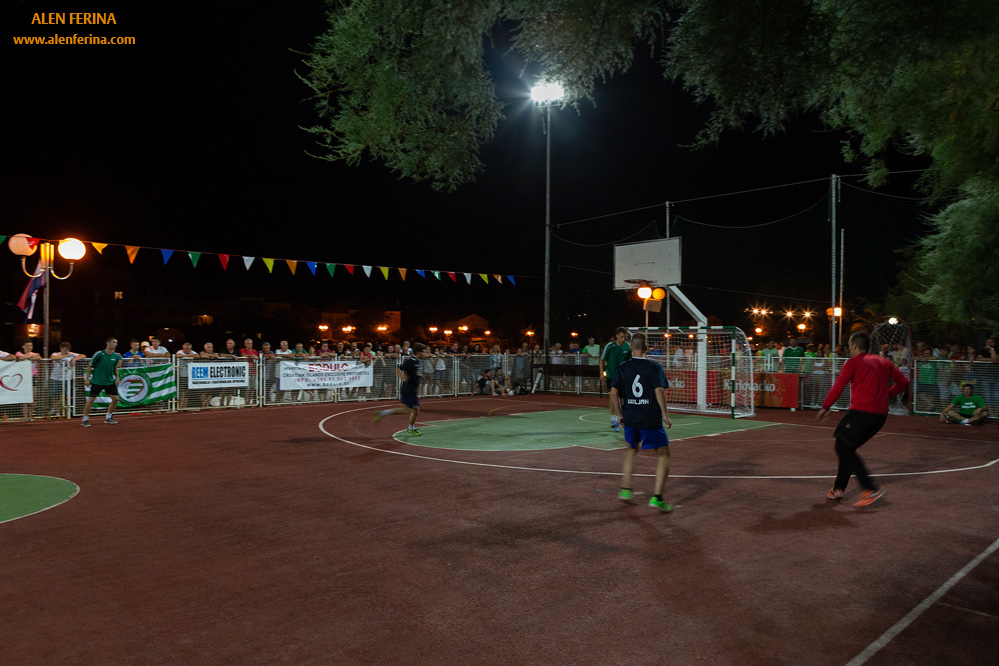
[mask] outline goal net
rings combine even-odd
[[[752,355],[745,333],[737,327],[712,326],[708,327],[629,328],[630,335],[639,332],[647,333],[649,342],[648,358],[663,364],[670,385],[668,400],[670,409],[683,412],[725,415],[733,418],[752,417],[755,413]]]
[[[877,322],[871,334],[870,343],[870,353],[878,354],[892,361],[906,378],[912,380],[913,356],[911,346],[912,335],[908,323],[893,317]],[[908,415],[911,411],[911,391],[907,390],[889,402],[889,413],[896,415]]]

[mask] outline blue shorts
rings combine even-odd
[[[400,396],[400,400],[407,408],[414,409],[419,407],[419,399],[417,395],[413,394],[401,393]]]
[[[635,428],[624,425],[624,439],[629,444],[629,448],[635,449],[639,448],[639,443],[641,449],[657,449],[669,445],[669,439],[664,426],[660,426],[658,429],[653,429]]]

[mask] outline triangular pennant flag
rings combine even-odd
[[[399,268],[398,270],[400,274],[403,281],[405,281],[407,272],[408,269],[404,268]]]
[[[307,261],[306,263],[312,274],[315,275],[317,266],[317,262]]]
[[[196,267],[202,253],[198,252],[188,252],[191,259],[193,266]]]
[[[293,260],[285,260],[290,269],[292,274],[294,275],[296,271],[297,263],[297,261]]]
[[[466,280],[466,283],[469,284],[471,283],[471,279],[472,275],[471,273],[464,273],[464,276]]]
[[[493,277],[500,283],[502,283],[502,275],[500,275],[494,274]]]
[[[273,269],[274,261],[274,259],[270,258],[262,258],[262,260],[267,268],[269,273],[272,273]]]
[[[334,263],[326,263],[325,265],[328,272],[331,277],[333,277],[336,266],[336,264]]]
[[[103,243],[91,243],[92,247],[100,254],[102,254],[103,250],[103,249],[107,247],[107,244]]]
[[[166,249],[161,249],[161,253],[163,257],[163,262],[165,266],[175,251]]]
[[[363,266],[362,264],[362,268],[364,271],[366,276],[370,278],[372,266]]]
[[[231,255],[227,254],[219,254],[218,256],[223,267],[223,270],[226,270]]]
[[[140,248],[136,246],[125,246],[126,251],[130,264],[135,262],[134,261]]]
[[[255,259],[255,257],[250,257],[244,256],[243,259],[246,270],[249,270],[252,264]]]
[[[379,267],[385,279],[388,280],[389,268],[387,267]]]
[[[7,238],[8,237],[4,235],[0,235],[0,244],[2,244]]]
[[[344,265],[349,274],[353,276],[354,272],[355,265],[351,265],[345,264]]]
[[[488,276],[485,274],[479,274],[479,275],[483,280],[485,282],[488,284]]]
[[[425,271],[423,270],[416,270],[416,273],[421,277],[425,278]]]
[[[432,273],[436,279],[440,280],[440,271],[432,271]]]
[[[513,275],[508,275],[507,277],[512,286],[516,286],[515,279]]]
[[[448,275],[453,282],[456,282],[456,273],[454,272],[447,272]]]
[[[26,239],[29,248],[33,249],[37,246],[41,239],[33,237],[30,237]]]

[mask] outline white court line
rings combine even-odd
[[[34,512],[5,520],[0,520],[0,524],[10,522],[31,516],[49,510],[69,501],[78,495],[80,491],[80,487],[75,483],[63,478],[44,475],[22,474],[14,474],[2,473],[0,476],[34,476],[44,478],[49,478],[67,482],[74,486],[75,490],[69,497],[62,501]]]
[[[916,620],[919,616],[933,605],[985,559],[999,548],[999,538],[967,564],[953,576],[925,599],[860,653],[848,662],[846,666],[860,666],[865,663]]]
[[[318,424],[319,429],[329,437],[354,446],[384,453],[431,461],[503,469],[588,475],[611,476],[620,476],[620,470],[606,472],[527,467],[438,458],[382,448],[361,444],[333,434],[324,428],[326,421],[343,415],[376,409],[377,405],[338,412],[323,419]],[[711,479],[753,479],[762,480],[785,479],[797,480],[808,479],[834,479],[836,475],[687,475],[670,473],[670,478]],[[989,467],[999,462],[999,458],[984,464],[970,467],[942,470],[932,470],[920,472],[896,473],[880,473],[876,476],[920,476],[926,474],[934,474],[968,471]],[[637,473],[633,476],[654,478],[655,474],[641,474]],[[421,446],[408,441],[395,440],[414,446]]]

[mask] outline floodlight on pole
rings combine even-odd
[[[537,105],[545,109],[546,161],[545,227],[544,313],[543,345],[544,353],[548,354],[550,335],[550,317],[551,283],[550,275],[551,253],[550,249],[551,243],[551,144],[551,108],[564,98],[564,90],[562,86],[555,82],[548,81],[539,83],[532,88],[531,95]]]

